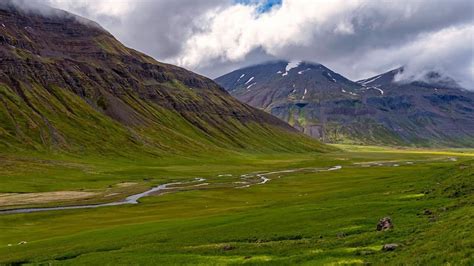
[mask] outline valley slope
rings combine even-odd
[[[283,121],[238,101],[211,80],[176,66],[161,63],[148,56],[126,47],[96,23],[63,11],[48,8],[41,13],[18,9],[7,1],[0,4],[0,125],[0,148],[4,151],[66,151],[72,153],[127,154],[133,153],[148,154],[199,153],[219,153],[225,150],[268,151],[323,151],[329,148],[299,133]]]

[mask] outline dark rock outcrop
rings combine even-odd
[[[393,224],[391,218],[389,217],[383,217],[385,218],[381,218],[378,223],[376,229],[378,231],[384,231],[389,230],[393,228]]]

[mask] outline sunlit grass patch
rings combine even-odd
[[[417,193],[419,194],[413,194],[403,195],[399,196],[399,199],[414,199],[421,198],[425,196],[425,194],[421,193]]]
[[[337,261],[325,264],[325,265],[330,266],[347,265],[359,265],[364,264],[364,261],[361,259],[344,259],[342,260],[337,260]]]

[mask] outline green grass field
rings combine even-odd
[[[0,155],[0,199],[19,192],[19,197],[37,193],[60,191],[94,192],[93,196],[79,200],[66,199],[31,203],[4,203],[0,208],[7,209],[40,206],[53,206],[114,201],[156,185],[177,181],[190,181],[198,177],[206,178],[206,186],[181,185],[168,193],[141,198],[140,204],[90,209],[41,212],[25,214],[0,214],[0,264],[72,264],[95,265],[140,264],[180,264],[225,265],[229,264],[272,265],[335,265],[371,263],[375,265],[473,265],[474,234],[472,228],[473,208],[474,154],[468,150],[429,151],[425,150],[399,150],[376,147],[337,146],[342,150],[324,154],[237,154],[210,157],[150,158],[107,158],[90,156],[86,158],[63,155],[34,155],[4,154]],[[257,172],[280,171],[290,169],[301,169],[297,171],[266,175],[272,180],[258,185],[258,178],[248,179],[250,187],[237,189],[243,180],[240,175]],[[377,220],[389,215],[395,224],[392,230],[382,232],[376,231]],[[382,251],[382,245],[394,242],[400,246],[395,251]],[[337,165],[343,166],[341,170],[323,171]]]

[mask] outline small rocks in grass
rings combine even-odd
[[[28,243],[26,241],[22,241],[17,244],[18,245],[23,245]]]
[[[235,247],[230,245],[224,245],[222,249],[225,251],[229,251],[235,249]]]
[[[348,235],[346,234],[347,233],[341,232],[337,234],[337,237],[340,238],[344,238]]]
[[[391,244],[387,244],[383,245],[382,250],[385,251],[393,251],[399,247],[399,245],[395,243],[389,243]]]
[[[380,219],[377,225],[377,231],[385,231],[393,228],[393,224],[391,218],[389,217],[385,217],[381,219]]]
[[[431,210],[427,209],[425,209],[423,213],[425,215],[432,215],[433,213]]]

